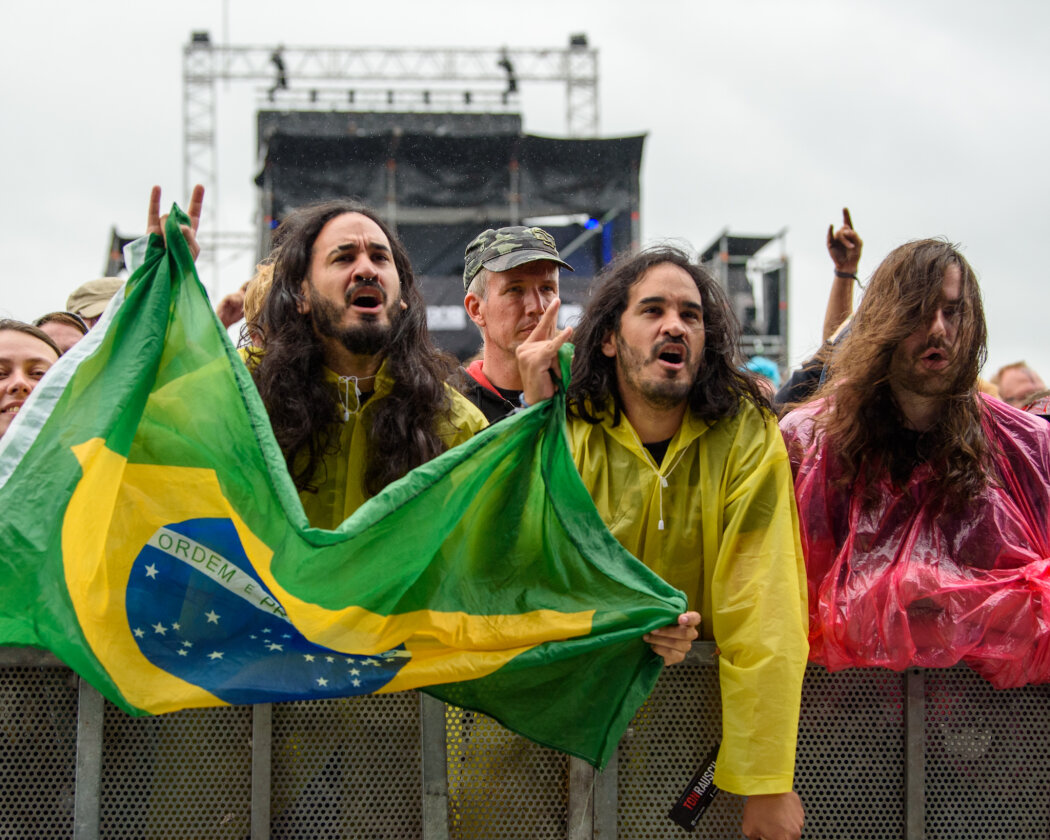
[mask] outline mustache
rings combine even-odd
[[[951,355],[947,343],[942,339],[936,337],[932,337],[927,342],[920,352],[920,356],[932,350],[937,350],[943,352],[946,356]]]
[[[650,357],[650,361],[654,361],[658,359],[661,353],[670,346],[680,350],[684,362],[690,359],[690,351],[684,342],[679,339],[669,337],[660,341],[653,347]]]
[[[374,290],[380,298],[383,305],[387,305],[387,294],[377,278],[365,278],[355,282],[347,288],[344,298],[345,304],[349,307],[354,296],[363,288],[369,288]]]

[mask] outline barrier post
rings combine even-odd
[[[423,813],[422,831],[424,840],[449,840],[448,813],[448,778],[447,769],[445,703],[421,692],[419,696],[421,705],[420,734],[422,743]]]
[[[74,840],[98,840],[100,828],[100,805],[104,704],[103,696],[84,680],[79,679],[76,760],[76,778],[74,804]]]
[[[906,840],[923,840],[925,836],[925,678],[923,670],[910,667],[905,674],[905,792],[904,812]]]
[[[252,715],[251,800],[251,840],[270,840],[272,771],[272,703],[261,703],[253,706]]]

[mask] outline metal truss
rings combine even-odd
[[[597,84],[597,50],[586,46],[542,49],[452,48],[391,48],[223,46],[192,40],[184,49],[188,70],[192,56],[194,75],[199,78],[257,80],[275,78],[273,55],[279,52],[288,77],[295,82],[427,82],[503,82],[508,73],[499,63],[506,57],[513,65],[513,72],[519,81],[568,82]]]
[[[506,110],[516,96],[509,79],[513,76],[516,83],[561,83],[565,85],[567,134],[571,137],[597,137],[599,128],[598,91],[598,52],[577,35],[572,46],[561,48],[383,48],[224,46],[211,43],[207,33],[195,33],[183,51],[184,154],[183,167],[183,194],[188,196],[193,184],[204,184],[212,207],[218,207],[217,176],[217,81],[242,81],[265,85],[269,100],[280,106],[309,110],[323,104],[332,109],[338,100],[344,110],[382,110],[384,100],[388,109],[469,111],[488,106],[495,110]],[[208,248],[201,257],[217,268],[218,256]],[[450,85],[478,85],[476,90],[452,91]],[[422,89],[405,90],[407,84],[431,86]],[[406,107],[406,97],[416,101]]]

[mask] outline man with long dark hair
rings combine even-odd
[[[742,829],[748,837],[800,837],[803,818],[801,803],[792,789],[801,687],[806,658],[804,580],[789,462],[772,412],[753,375],[742,369],[738,351],[739,326],[718,283],[677,248],[653,248],[613,265],[599,280],[575,333],[576,349],[569,392],[568,438],[579,472],[607,526],[629,551],[687,595],[690,609],[702,612],[701,634],[719,645],[723,733],[714,779],[716,786],[747,796]],[[555,303],[545,313],[534,333],[517,351],[527,403],[553,395],[556,352],[571,330],[556,331]],[[697,612],[689,612],[677,626],[654,632],[647,640],[670,663],[696,638]]]
[[[248,353],[251,370],[311,524],[334,529],[362,503],[391,482],[485,427],[484,415],[444,382],[453,366],[432,344],[426,328],[426,311],[405,248],[374,212],[356,202],[337,200],[298,209],[288,215],[275,233],[273,282],[257,322],[247,325],[261,336],[263,350]]]
[[[986,355],[986,328],[977,278],[964,257],[947,241],[928,239],[908,243],[892,251],[875,271],[848,336],[833,357],[829,377],[812,402],[787,415],[781,423],[794,469],[809,584],[811,658],[835,669],[849,666],[944,667],[964,660],[1000,687],[1050,679],[1045,598],[1039,594],[1047,574],[1042,570],[1050,553],[1050,435],[1046,423],[978,393],[978,375]]]

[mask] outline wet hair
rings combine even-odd
[[[258,265],[256,273],[247,284],[244,295],[244,307],[246,320],[251,321],[256,320],[261,311],[273,279],[273,263],[265,262]]]
[[[20,332],[31,336],[41,341],[47,345],[55,352],[57,357],[61,356],[62,352],[54,340],[48,335],[36,326],[16,320],[10,319],[0,319],[0,332],[7,331],[11,331]]]
[[[44,315],[38,318],[34,322],[34,326],[40,327],[48,323],[58,323],[70,326],[80,331],[83,335],[87,335],[89,328],[82,318],[78,315],[74,313],[65,311],[56,311]]]
[[[987,335],[982,303],[975,273],[956,247],[944,240],[926,239],[907,243],[892,251],[874,272],[848,335],[832,358],[829,377],[813,398],[828,400],[829,408],[818,420],[842,469],[844,483],[862,479],[867,504],[877,501],[876,478],[887,470],[898,484],[906,480],[917,461],[916,452],[901,444],[905,418],[890,389],[890,367],[895,350],[910,334],[934,317],[941,303],[945,272],[954,265],[961,273],[959,320],[954,349],[954,377],[945,396],[945,407],[933,427],[921,434],[921,459],[934,463],[936,485],[942,498],[953,506],[975,497],[987,483],[989,443],[982,425],[985,410],[977,392],[978,375],[987,355]]]
[[[705,335],[704,349],[697,376],[687,397],[690,410],[703,419],[714,421],[733,416],[740,410],[742,399],[764,410],[772,410],[753,373],[744,369],[739,347],[740,328],[726,295],[716,280],[679,248],[659,245],[613,262],[596,280],[589,301],[573,336],[576,348],[569,391],[570,411],[590,423],[600,422],[610,397],[613,401],[613,423],[618,423],[624,406],[617,385],[616,360],[603,355],[602,346],[607,337],[619,330],[622,315],[627,307],[631,289],[649,269],[665,263],[681,267],[694,280],[701,297]]]
[[[375,222],[388,239],[401,287],[401,299],[408,307],[397,311],[386,353],[388,371],[397,385],[374,405],[363,486],[370,495],[447,449],[436,430],[435,419],[451,410],[450,398],[444,382],[454,367],[452,359],[435,348],[426,329],[426,309],[405,248],[374,211],[352,200],[334,200],[299,208],[288,215],[274,234],[273,281],[255,324],[263,337],[264,351],[250,355],[251,370],[297,489],[315,490],[325,455],[338,451],[341,421],[331,387],[325,382],[323,345],[315,333],[311,315],[299,312],[303,281],[308,278],[316,239],[329,221],[349,213],[361,214]]]
[[[256,272],[245,286],[243,301],[243,307],[245,322],[241,329],[240,340],[240,346],[249,347],[254,345],[256,339],[260,340],[263,333],[261,321],[262,310],[273,280],[273,263],[268,259],[256,266]]]

